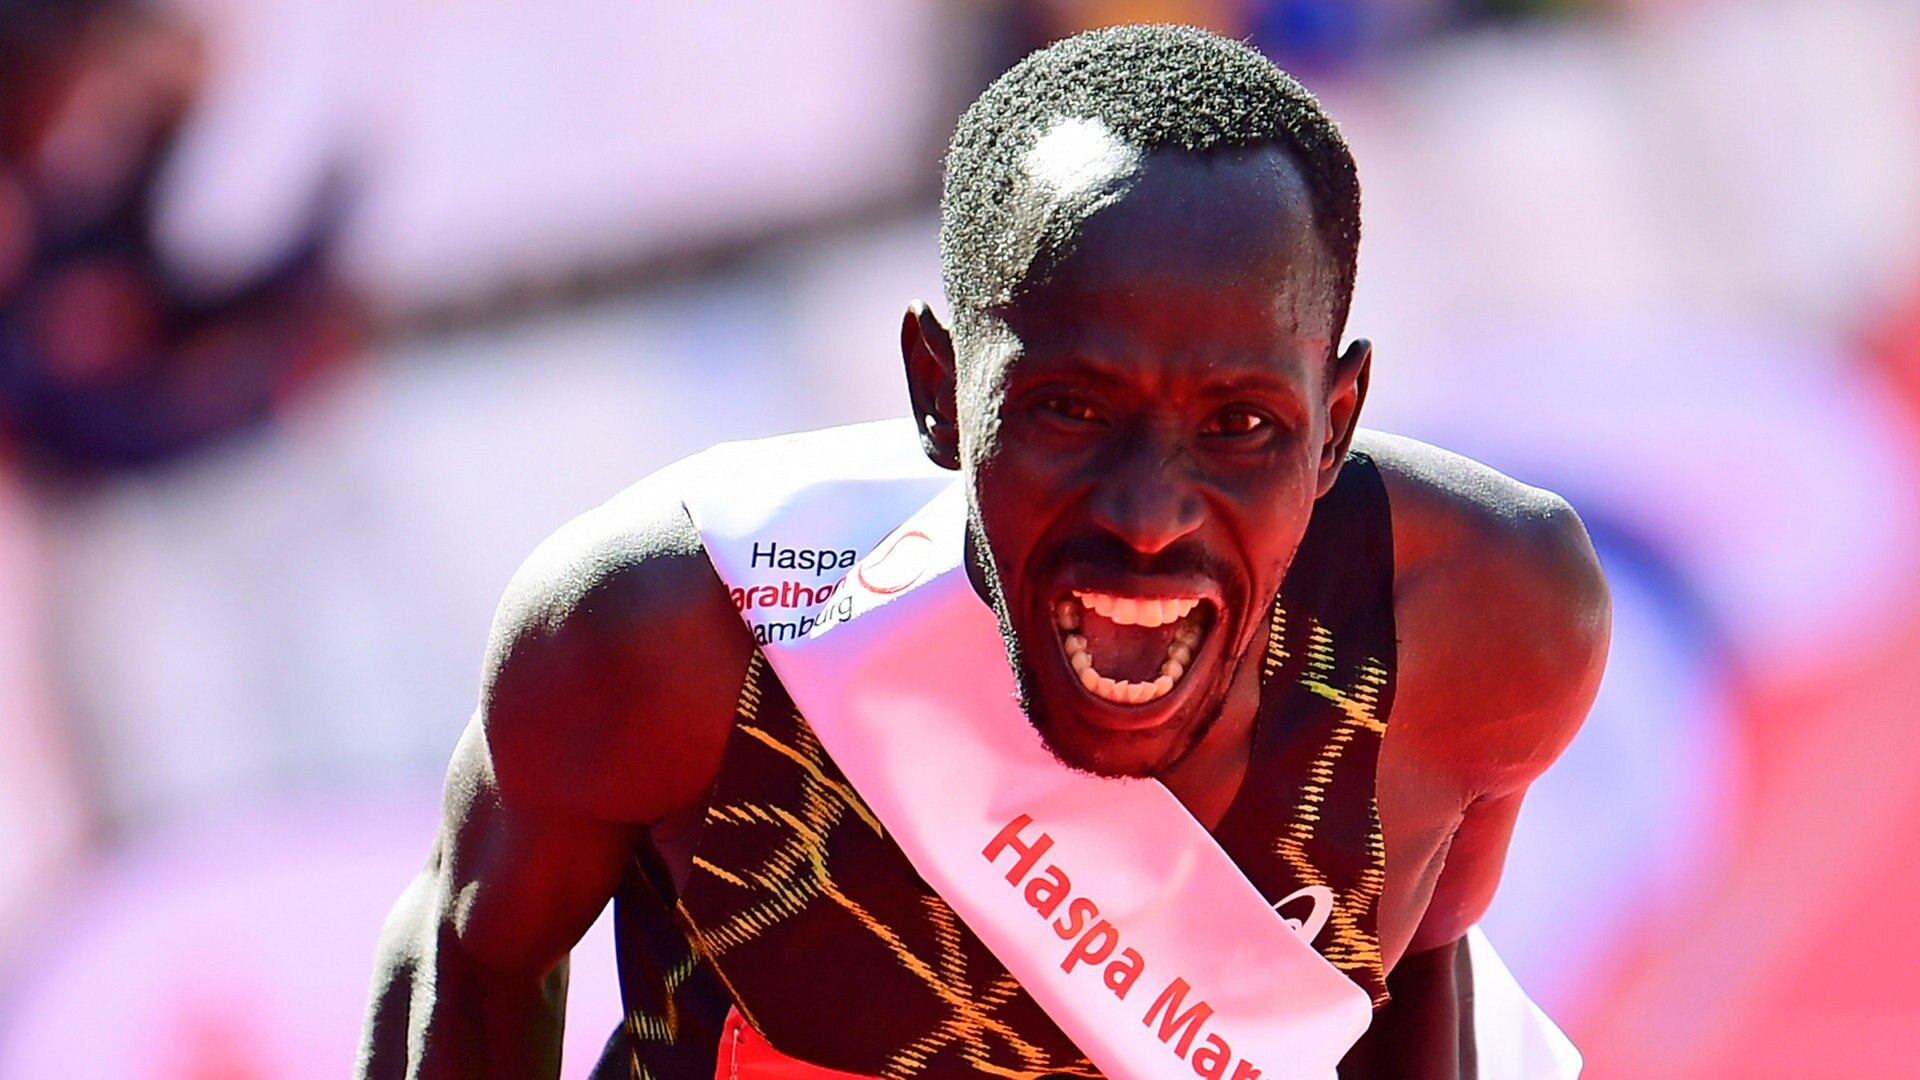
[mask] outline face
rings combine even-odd
[[[1305,188],[1283,151],[1264,149],[1209,154],[1155,153],[1139,158],[1117,191],[1077,224],[1062,253],[1036,264],[1013,299],[994,310],[981,341],[962,341],[956,426],[965,424],[979,582],[1000,617],[1030,717],[1061,761],[1103,775],[1164,775],[1231,717],[1251,724],[1266,617],[1319,494],[1331,485],[1360,403],[1365,346],[1332,365],[1323,267]]]

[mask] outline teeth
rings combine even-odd
[[[1055,617],[1069,664],[1084,688],[1096,696],[1117,704],[1140,705],[1168,695],[1187,671],[1202,638],[1202,632],[1195,623],[1182,622],[1201,602],[1196,598],[1128,597],[1076,590],[1074,599],[1063,599],[1056,605]],[[1098,672],[1086,637],[1079,632],[1083,615],[1088,609],[1118,625],[1157,627],[1178,623],[1156,679],[1138,682],[1116,680]]]
[[[1056,623],[1061,630],[1076,630],[1079,626],[1079,610],[1072,600],[1062,599],[1056,607]]]
[[[1160,626],[1178,622],[1192,613],[1201,601],[1196,598],[1121,597],[1103,593],[1076,591],[1075,595],[1084,606],[1120,625]],[[1062,629],[1073,629],[1078,627],[1078,614],[1067,601],[1062,601],[1056,615]],[[1193,640],[1198,641],[1196,629]]]
[[[1098,675],[1090,669],[1081,673],[1081,682],[1095,695],[1118,704],[1134,705],[1147,703],[1166,695],[1172,688],[1174,681],[1163,676],[1152,682],[1140,682],[1118,681]]]
[[[1136,705],[1151,702],[1169,694],[1184,675],[1191,660],[1193,650],[1177,642],[1171,646],[1156,678],[1150,681],[1136,682],[1113,679],[1097,671],[1086,637],[1073,632],[1063,637],[1063,646],[1071,668],[1085,689],[1097,696],[1117,704]]]

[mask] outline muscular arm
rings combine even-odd
[[[1513,826],[1528,786],[1563,752],[1587,714],[1604,668],[1609,630],[1609,604],[1603,575],[1584,527],[1564,500],[1453,454],[1409,440],[1369,433],[1365,446],[1381,464],[1394,517],[1396,564],[1395,606],[1400,638],[1398,691],[1381,762],[1380,801],[1389,865],[1418,866],[1383,898],[1383,929],[1389,960],[1454,942],[1484,915],[1497,887]]]
[[[650,481],[565,527],[540,547],[516,575],[501,605],[488,649],[480,705],[455,749],[446,784],[443,822],[427,864],[395,905],[382,933],[358,1071],[361,1077],[552,1077],[558,1075],[568,952],[610,898],[646,829],[703,800],[719,761],[739,679],[751,647],[681,508],[665,485]]]
[[[555,1076],[559,1069],[567,952],[610,897],[638,834],[638,826],[519,806],[503,798],[490,757],[484,723],[476,718],[461,737],[447,781],[445,821],[427,864],[392,910],[382,934],[361,1066],[362,1077],[463,1076]]]

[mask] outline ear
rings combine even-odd
[[[947,329],[923,301],[915,300],[908,306],[901,329],[901,345],[910,400],[924,451],[932,462],[951,471],[961,468],[956,403],[956,363],[953,342]]]
[[[1328,422],[1318,467],[1317,495],[1325,495],[1334,485],[1358,427],[1358,422],[1368,387],[1372,351],[1371,342],[1356,338],[1334,364],[1329,379],[1327,412]]]

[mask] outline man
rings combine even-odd
[[[1564,501],[1437,448],[1356,429],[1370,374],[1371,346],[1341,341],[1357,255],[1359,190],[1345,144],[1311,95],[1247,47],[1184,27],[1096,31],[1034,54],[989,88],[962,119],[948,155],[941,242],[953,330],[915,303],[901,333],[915,427],[882,424],[718,449],[646,480],[543,543],[510,585],[492,635],[480,708],[455,751],[435,853],[388,920],[362,1058],[363,1076],[555,1076],[568,948],[616,895],[627,1018],[600,1065],[609,1076],[777,1076],[1327,1075],[1455,1078],[1510,1049],[1475,1010],[1474,979],[1495,976],[1468,932],[1488,906],[1523,792],[1573,736],[1598,685],[1607,640],[1607,593],[1586,533]],[[987,721],[1015,692],[1028,724]]]

